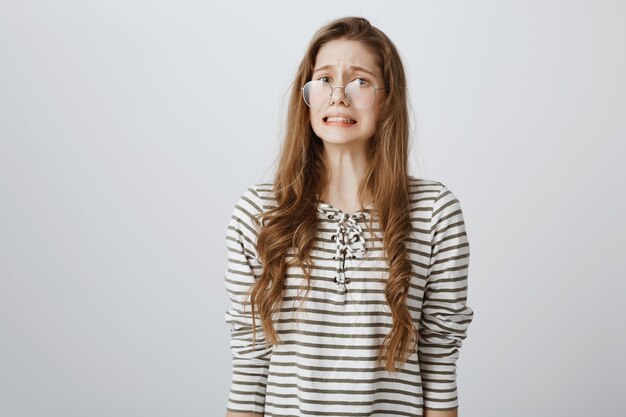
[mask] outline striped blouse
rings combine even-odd
[[[413,269],[407,301],[410,313],[419,332],[418,346],[398,372],[389,372],[375,365],[376,355],[385,335],[392,328],[392,317],[384,295],[384,287],[388,269],[378,223],[374,217],[373,230],[369,230],[369,220],[374,213],[371,204],[354,213],[346,213],[323,201],[316,206],[319,225],[312,256],[311,291],[297,314],[306,286],[302,269],[296,266],[287,267],[283,306],[273,316],[273,323],[282,343],[266,346],[264,334],[257,314],[256,345],[252,344],[252,321],[246,292],[262,272],[255,244],[260,228],[251,217],[276,205],[271,183],[256,184],[246,190],[235,205],[227,230],[228,263],[224,284],[231,303],[224,316],[230,329],[232,357],[232,376],[227,409],[236,412],[253,412],[268,416],[423,416],[423,409],[450,409],[458,407],[456,376],[456,361],[468,327],[473,318],[473,310],[466,304],[469,246],[460,202],[442,182],[410,177],[410,192],[412,228],[407,250]]]

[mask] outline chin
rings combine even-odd
[[[328,131],[325,129],[313,130],[317,136],[325,142],[336,144],[344,144],[364,142],[365,140],[362,134],[356,134],[353,132],[346,132]]]
[[[320,136],[318,135],[323,142],[331,144],[340,145],[347,145],[361,143],[365,142],[365,139],[358,137],[359,138],[351,137],[334,135],[330,135]]]

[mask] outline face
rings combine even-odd
[[[380,108],[385,98],[385,90],[376,90],[374,101],[368,108],[362,109],[356,108],[354,104],[348,102],[344,88],[333,88],[332,94],[327,103],[320,109],[309,108],[312,131],[326,143],[339,144],[364,144],[375,134]],[[384,87],[382,71],[379,65],[377,56],[357,41],[339,39],[328,42],[321,47],[316,58],[313,71],[312,80],[325,80],[332,86],[344,86],[357,78],[360,85],[372,84],[376,88]],[[344,119],[351,119],[352,123],[332,117],[337,115]]]

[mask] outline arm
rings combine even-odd
[[[227,237],[228,265],[225,277],[225,286],[231,303],[225,314],[225,319],[230,328],[232,359],[232,377],[228,400],[227,417],[243,417],[262,416],[264,412],[267,379],[272,347],[265,345],[266,339],[258,314],[255,319],[256,331],[256,344],[252,344],[253,326],[248,292],[262,271],[256,250],[256,239],[258,235],[259,227],[255,222],[253,215],[261,212],[262,203],[254,190],[250,188],[241,197],[236,204],[227,229]]]
[[[467,280],[469,261],[469,245],[460,203],[453,193],[442,184],[442,189],[434,202],[431,225],[431,256],[422,310],[418,349],[424,398],[425,417],[457,417],[458,402],[456,378],[456,363],[462,342],[466,337],[466,331],[473,318],[473,310],[466,304],[467,296]]]
[[[446,410],[442,410],[424,409],[424,416],[422,417],[458,417],[458,409]]]

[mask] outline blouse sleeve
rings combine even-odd
[[[231,304],[225,314],[225,319],[230,329],[232,358],[232,377],[228,400],[228,410],[238,412],[250,412],[263,414],[264,410],[267,378],[272,349],[271,345],[266,346],[266,340],[257,309],[255,317],[256,335],[256,343],[253,344],[253,325],[248,292],[261,273],[261,265],[258,258],[256,244],[259,228],[253,216],[261,212],[262,203],[256,191],[251,187],[240,197],[235,206],[227,228],[226,238],[228,258],[224,284]]]
[[[434,203],[431,224],[431,255],[422,311],[418,349],[425,408],[434,409],[451,409],[458,408],[458,402],[456,378],[456,363],[462,342],[466,337],[468,327],[473,318],[473,311],[467,304],[467,282],[470,250],[460,203],[451,191],[443,186]]]

